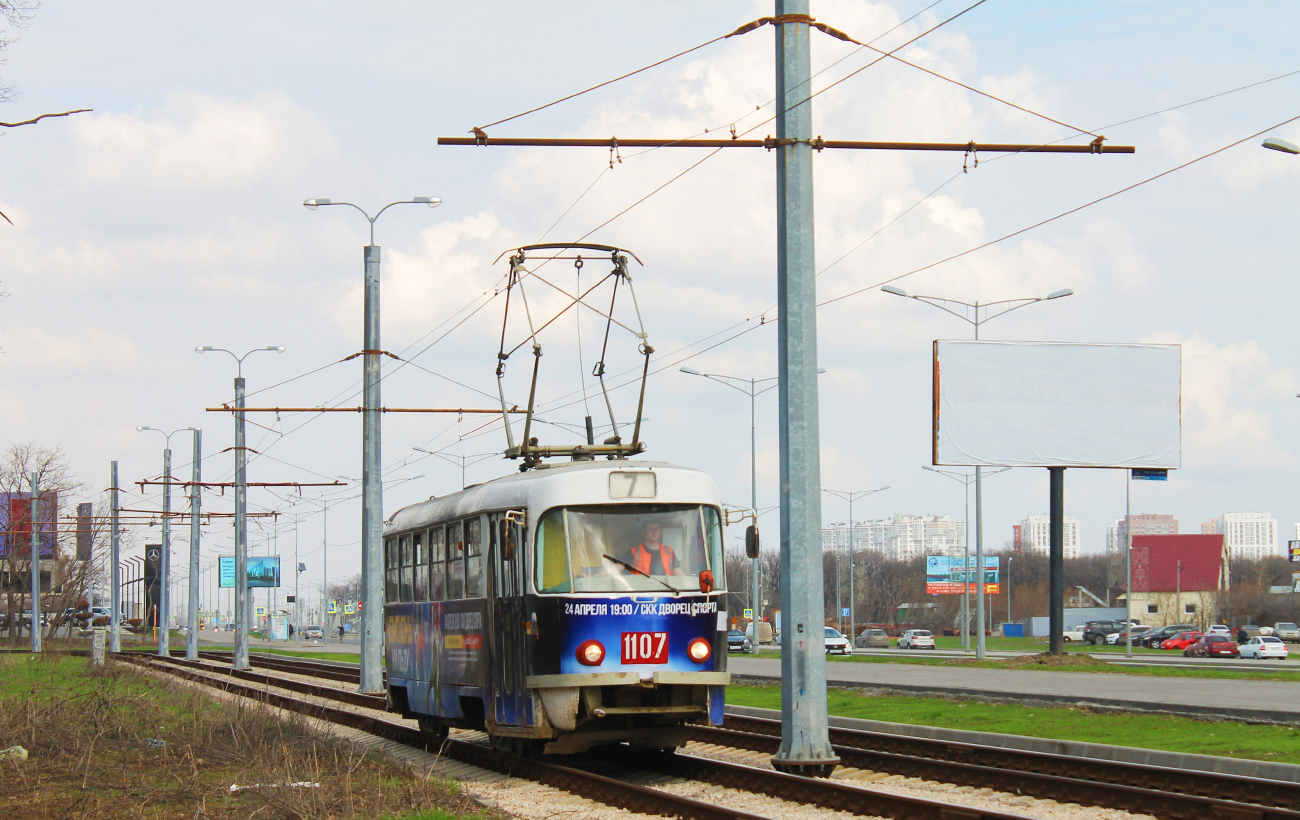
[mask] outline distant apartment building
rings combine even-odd
[[[1050,528],[1049,515],[1030,515],[1019,524],[1019,536],[1020,552],[1048,555],[1050,544]],[[1076,516],[1066,515],[1063,521],[1064,557],[1069,558],[1078,557],[1080,550],[1080,523]]]
[[[958,555],[963,552],[965,540],[965,526],[963,521],[953,519],[948,516],[920,515],[896,515],[891,518],[854,522],[852,537],[847,522],[839,522],[823,527],[823,550],[846,551],[850,545],[850,536],[855,549],[877,551],[897,559],[923,557],[927,555]]]
[[[1255,560],[1279,555],[1277,521],[1271,514],[1260,512],[1229,512],[1202,525],[1202,534],[1220,534],[1224,536],[1225,548],[1230,559]]]
[[[1146,535],[1179,535],[1179,523],[1172,515],[1158,514],[1140,514],[1131,516],[1133,536]],[[1124,553],[1127,541],[1126,519],[1120,518],[1107,528],[1107,555],[1120,555]]]

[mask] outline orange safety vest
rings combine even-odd
[[[638,544],[632,551],[635,566],[644,574],[650,574],[654,553],[643,544]],[[660,544],[660,556],[667,574],[677,574],[672,570],[673,556],[672,548],[665,544]]]

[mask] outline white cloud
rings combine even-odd
[[[168,94],[163,105],[153,110],[139,109],[131,113],[99,113],[72,119],[71,128],[83,174],[102,183],[124,183],[135,186],[142,180],[192,191],[240,189],[263,179],[298,170],[312,161],[337,152],[337,143],[325,122],[280,91],[263,91],[246,100],[219,97],[208,93],[186,90]]]
[[[1277,368],[1255,340],[1219,346],[1197,333],[1157,332],[1145,337],[1144,342],[1182,345],[1184,429],[1184,467],[1201,470],[1219,467],[1256,468],[1275,468],[1289,465],[1294,460],[1292,454],[1280,448],[1266,404],[1271,400],[1294,395],[1297,387],[1297,375],[1289,368]]]

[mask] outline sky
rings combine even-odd
[[[196,344],[242,352],[275,344],[285,353],[254,352],[242,365],[254,406],[357,406],[362,324],[363,216],[348,208],[303,209],[302,200],[325,196],[370,210],[417,195],[441,197],[441,206],[397,205],[375,225],[383,256],[382,347],[410,363],[386,360],[382,399],[388,407],[492,407],[503,311],[504,252],[535,241],[588,240],[633,250],[633,287],[654,355],[646,402],[647,458],[698,467],[715,476],[728,503],[750,503],[749,400],[738,391],[678,372],[680,367],[756,379],[776,374],[775,158],[763,150],[620,150],[597,149],[437,147],[436,140],[517,114],[714,39],[774,10],[769,2],[623,4],[239,2],[218,5],[45,1],[8,49],[0,78],[19,92],[0,112],[6,122],[82,107],[93,112],[2,131],[0,187],[0,298],[0,417],[9,441],[63,446],[91,494],[107,486],[110,460],[120,461],[124,486],[160,475],[162,438],[135,427],[204,428],[204,480],[231,480],[233,428],[229,415],[205,410],[230,399],[236,362],[224,353],[195,354]],[[1080,128],[1138,150],[1127,156],[825,151],[814,159],[818,292],[818,309],[822,486],[845,490],[888,489],[854,505],[854,518],[964,513],[962,485],[920,469],[929,461],[931,342],[970,336],[971,326],[936,309],[879,292],[887,280],[910,292],[983,302],[1075,291],[987,323],[982,339],[1182,344],[1182,466],[1166,484],[1136,484],[1133,512],[1174,513],[1186,533],[1229,510],[1272,512],[1284,542],[1300,517],[1293,487],[1297,451],[1296,224],[1300,158],[1260,148],[1263,137],[1299,138],[1300,74],[1184,105],[1293,72],[1300,15],[1267,5],[1170,2],[1042,3],[987,0],[898,51],[904,59],[1067,125],[1026,113],[905,65],[871,62],[858,47],[814,32],[814,132],[828,139],[992,143],[1088,142]],[[763,27],[488,131],[492,136],[670,138],[741,131],[770,135],[774,29]],[[385,512],[461,488],[461,457],[500,453],[506,441],[490,416],[390,414],[384,418]],[[359,487],[255,490],[255,509],[286,513],[251,529],[255,554],[273,540],[288,564],[296,544],[304,586],[319,583],[326,543],[331,579],[359,572]],[[354,413],[250,415],[251,481],[313,483],[360,475],[360,418]],[[559,425],[604,413],[589,376],[602,329],[589,311],[557,322],[546,336],[538,392],[545,441],[574,442]],[[814,17],[863,41],[893,49],[967,9],[971,2],[816,2]],[[1122,471],[1069,469],[1065,510],[1081,520],[1084,553],[1104,551],[1106,526],[1125,512]],[[1023,517],[1047,512],[1047,471],[1025,467],[987,479],[985,543],[1000,548]],[[777,504],[777,401],[773,390],[756,400],[759,508]],[[546,267],[557,286],[592,285],[609,263],[589,259],[581,273],[564,261]],[[525,403],[530,357],[526,348],[509,361],[504,386],[509,401]],[[607,365],[616,374],[641,364],[627,333],[612,340]],[[518,465],[491,456],[464,468],[469,483],[512,473]],[[1103,201],[950,262],[926,266],[1110,195]],[[228,521],[205,528],[207,555],[233,550]],[[189,433],[172,436],[176,477],[189,477]],[[531,306],[544,315],[562,305],[558,292],[534,287]],[[620,424],[633,414],[635,387],[611,393]],[[847,505],[827,495],[822,519],[847,520]],[[212,490],[204,509],[229,512],[232,498]],[[158,505],[156,487],[132,504]]]

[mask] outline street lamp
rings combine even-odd
[[[136,431],[141,432],[151,431],[163,434],[165,441],[163,475],[162,543],[158,570],[160,578],[160,599],[157,603],[157,624],[160,628],[158,638],[157,655],[170,658],[169,632],[170,620],[170,514],[171,460],[170,437],[178,432],[190,431],[195,433],[195,465],[199,461],[198,450],[201,440],[201,431],[194,427],[179,428],[169,433],[161,429],[147,426],[137,426]],[[192,532],[191,551],[192,555],[197,549],[197,543]]]
[[[890,285],[886,285],[881,288],[886,293],[919,301],[941,309],[973,325],[975,339],[979,340],[979,328],[983,323],[1012,311],[1035,303],[1057,299],[1073,295],[1073,290],[1068,288],[1057,290],[1043,297],[1030,297],[985,303],[975,302],[971,303],[931,296],[909,294],[900,288]],[[984,557],[982,523],[982,466],[975,466],[976,505],[976,561],[981,585],[978,590],[983,591],[983,565]],[[986,656],[984,594],[978,594],[976,601],[977,606],[976,617],[980,626],[977,636],[976,657],[983,660]],[[956,310],[949,306],[960,306],[963,310]]]
[[[477,463],[491,457],[498,456],[500,453],[491,453],[467,455],[455,455],[440,451],[432,451],[419,447],[412,447],[413,450],[429,455],[436,456],[455,464],[459,465],[462,471],[462,489],[466,488],[466,469],[468,464]]]
[[[849,561],[850,583],[849,597],[850,601],[850,626],[849,630],[850,652],[852,652],[852,646],[855,635],[855,604],[854,571],[853,565],[855,546],[853,507],[854,501],[871,494],[890,489],[889,485],[872,490],[862,491],[846,491],[823,488],[823,491],[849,502]],[[842,618],[842,609],[839,602],[839,588],[838,555],[836,565],[836,584],[837,614],[838,618]]]
[[[1290,154],[1300,154],[1300,147],[1288,141],[1271,137],[1266,139],[1262,144],[1263,147]]]
[[[247,584],[247,494],[245,428],[245,384],[242,374],[242,362],[255,352],[271,352],[282,354],[286,349],[282,346],[269,346],[251,349],[241,356],[229,350],[206,345],[195,347],[195,353],[224,352],[233,357],[237,364],[237,375],[234,382],[235,394],[234,416],[235,426],[235,444],[234,449],[235,467],[234,486],[235,504],[235,628],[233,654],[233,666],[237,669],[249,669],[249,631],[250,625],[249,610],[250,601]]]
[[[438,197],[418,196],[384,205],[372,218],[363,208],[348,202],[335,202],[327,198],[308,199],[302,205],[312,211],[322,206],[343,205],[357,209],[369,222],[370,242],[363,250],[364,269],[363,408],[363,445],[362,572],[363,600],[371,601],[373,606],[365,608],[362,618],[359,692],[378,693],[384,691],[381,651],[384,584],[383,579],[382,528],[383,524],[380,406],[380,247],[374,244],[374,224],[387,209],[400,204],[423,204],[433,208],[442,203]]]

